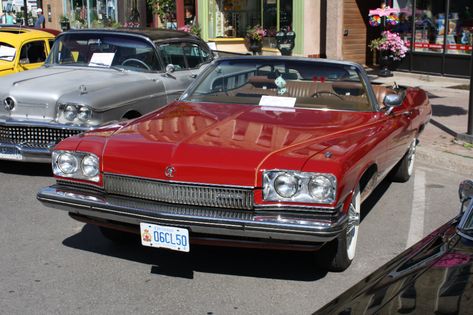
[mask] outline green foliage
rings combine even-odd
[[[153,13],[159,15],[161,21],[168,20],[169,20],[169,17],[173,15],[176,10],[176,5],[175,0],[147,0],[147,2],[153,9]]]

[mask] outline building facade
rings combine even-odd
[[[165,22],[156,16],[146,0],[37,0],[37,7],[42,7],[46,20],[46,27],[60,29],[60,22],[63,17],[68,17],[72,28],[93,28],[123,26],[140,27],[156,27],[179,28],[185,25],[198,25],[201,37],[208,42],[214,42],[217,49],[238,52],[248,52],[244,45],[247,28],[260,26],[267,31],[263,43],[263,54],[277,54],[275,34],[282,29],[294,31],[296,35],[293,55],[350,60],[369,65],[376,63],[376,55],[368,47],[371,41],[381,35],[382,27],[370,27],[368,14],[370,9],[378,8],[383,1],[389,6],[399,10],[399,25],[387,27],[392,31],[398,32],[409,48],[407,55],[398,66],[398,70],[464,77],[470,76],[470,69],[473,35],[473,0],[268,0],[175,0],[173,11]]]

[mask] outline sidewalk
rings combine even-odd
[[[427,91],[432,105],[433,114],[431,121],[419,138],[420,141],[417,152],[417,159],[432,165],[463,174],[467,177],[473,178],[473,145],[457,140],[452,134],[457,133],[464,134],[467,130],[468,109],[469,95],[469,79],[452,78],[439,76],[420,74],[407,73],[394,71],[392,77],[380,77],[376,75],[377,71],[368,69],[369,76],[373,82],[389,85],[395,82],[399,85],[414,87],[419,87]]]

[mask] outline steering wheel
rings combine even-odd
[[[320,94],[326,94],[337,97],[338,98],[341,100],[343,100],[343,98],[339,95],[333,92],[329,91],[318,91],[320,92],[316,92],[311,95],[311,97],[318,97],[322,95]]]
[[[143,67],[148,70],[152,70],[151,69],[146,63],[141,60],[134,58],[130,58],[125,60],[120,64],[124,66],[128,63],[134,63],[132,62],[139,64]]]

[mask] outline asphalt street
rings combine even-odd
[[[192,246],[189,254],[142,247],[139,243],[123,247],[116,246],[101,236],[97,228],[74,221],[65,212],[44,207],[36,199],[36,192],[42,187],[53,183],[48,165],[39,165],[1,162],[0,170],[0,314],[7,314],[277,314],[309,314],[405,249],[408,244],[427,234],[457,214],[459,206],[457,188],[464,175],[417,161],[414,177],[407,183],[392,183],[385,181],[363,205],[357,256],[353,265],[343,273],[327,273],[315,268],[312,254],[306,253]]]

